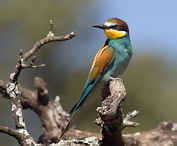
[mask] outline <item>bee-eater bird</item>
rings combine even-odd
[[[86,99],[90,98],[96,91],[101,89],[102,88],[110,81],[110,77],[114,77],[115,78],[119,76],[124,72],[128,65],[132,56],[132,48],[129,34],[129,30],[128,26],[125,22],[120,19],[116,18],[110,18],[103,24],[105,25],[98,25],[92,26],[98,28],[103,29],[107,37],[107,40],[99,50],[95,57],[89,74],[81,96],[79,100],[75,105],[70,111],[71,117],[66,127],[63,131],[60,137],[70,128],[73,122],[81,110],[86,101]]]

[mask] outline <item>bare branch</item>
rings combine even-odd
[[[49,27],[49,32],[53,33],[53,22],[54,21],[50,20]]]
[[[21,137],[20,133],[17,131],[9,127],[1,126],[0,124],[0,132],[3,133],[7,134],[17,139],[18,141],[20,136]]]
[[[35,43],[35,44],[31,50],[23,55],[23,60],[25,61],[30,57],[39,49],[45,44],[52,42],[59,41],[65,41],[71,39],[76,36],[76,32],[72,32],[65,36],[54,36],[53,29],[53,24],[52,20],[50,20],[49,29],[49,35],[48,33],[47,37],[44,38]]]
[[[140,124],[138,123],[137,123],[130,121],[130,120],[135,117],[139,114],[139,111],[134,110],[134,111],[127,114],[126,117],[123,118],[123,123],[124,127],[136,127]]]
[[[23,53],[21,49],[19,53],[19,58],[15,67],[14,72],[10,74],[10,82],[4,82],[0,80],[0,92],[4,94],[5,96],[6,92],[9,95],[10,99],[12,114],[13,117],[16,130],[14,130],[10,128],[1,126],[1,132],[8,134],[15,137],[17,134],[19,138],[20,137],[18,140],[21,145],[30,145],[30,146],[35,144],[34,140],[29,134],[26,129],[22,111],[21,99],[22,99],[20,95],[23,95],[19,89],[20,87],[17,81],[20,74],[23,69],[30,68],[37,68],[46,66],[44,64],[38,65],[34,65],[35,57],[35,56],[32,55],[43,46],[44,44],[55,41],[64,41],[73,38],[76,34],[75,32],[71,32],[71,33],[65,36],[54,36],[53,29],[53,24],[51,20],[50,22],[50,30],[48,36],[43,39],[37,42],[31,50],[23,55]],[[33,110],[37,112],[42,112],[39,110],[43,108],[43,112],[47,111],[47,113],[43,113],[41,119],[44,123],[45,129],[48,133],[51,133],[49,140],[56,137],[60,129],[59,130],[58,126],[56,122],[54,123],[56,124],[49,126],[48,125],[50,125],[52,120],[55,121],[54,113],[52,116],[50,112],[52,109],[51,110],[52,106],[54,108],[53,104],[51,100],[49,100],[48,93],[48,92],[45,87],[43,85],[44,89],[39,87],[38,89],[37,96],[35,96],[35,103],[36,107],[35,108],[33,104],[29,104],[26,106],[33,108]],[[28,64],[25,63],[26,60],[31,57],[32,56],[33,56],[33,57],[30,63]],[[44,110],[45,109],[44,105],[48,104],[48,109]],[[47,117],[48,115],[48,121],[46,121],[45,117]],[[33,95],[32,94],[29,98],[31,101],[31,97],[33,97]],[[42,101],[40,106],[38,101]],[[42,100],[40,98],[42,97],[48,97],[46,98],[42,98]],[[50,129],[51,126],[54,129]],[[27,105],[23,105],[24,107]],[[47,122],[48,124],[47,126],[46,124]],[[60,110],[59,113],[57,114],[60,114]]]
[[[40,49],[43,45],[51,42],[60,41],[65,41],[71,39],[76,36],[76,32],[72,32],[65,36],[55,36],[53,32],[53,24],[52,20],[50,20],[49,29],[49,34],[44,38],[35,43],[35,45],[27,52],[23,55],[22,50],[20,50],[20,54],[18,55],[20,55],[16,66],[15,65],[14,74],[13,72],[10,76],[10,81],[11,83],[15,83],[17,81],[22,69],[29,68],[35,68],[44,67],[45,65],[46,64],[37,65],[33,65],[35,60],[35,57],[33,57],[31,62],[29,63],[31,64],[25,64],[25,61],[29,58],[34,55],[34,53]]]
[[[126,143],[126,145],[152,145],[165,146],[163,145],[172,146],[176,146],[177,144],[177,123],[170,121],[168,122],[161,122],[155,129],[145,132],[141,132],[143,133],[138,132],[133,134],[127,134],[123,136],[123,138]]]

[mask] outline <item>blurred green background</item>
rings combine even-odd
[[[176,0],[167,1],[139,0],[134,1],[130,0],[99,0],[95,1],[71,0],[54,0],[50,1],[44,0],[32,0],[28,1],[18,0],[0,0],[0,79],[5,80],[9,80],[10,73],[12,73],[21,49],[26,52],[33,46],[35,42],[47,35],[49,28],[49,20],[52,19],[54,24],[54,29],[55,35],[64,35],[74,30],[77,30],[77,36],[71,40],[63,42],[56,42],[48,44],[41,48],[36,54],[36,64],[46,63],[46,68],[23,70],[19,79],[19,83],[28,88],[34,90],[33,82],[35,76],[40,76],[46,81],[51,97],[54,99],[56,95],[60,95],[63,108],[67,111],[69,111],[81,95],[91,64],[96,53],[106,39],[103,31],[92,28],[92,25],[104,23],[109,17],[118,17],[124,20],[128,23],[134,52],[133,58],[128,68],[122,77],[124,79],[127,91],[127,100],[123,105],[124,113],[134,110],[140,111],[140,114],[133,120],[141,124],[136,129],[130,128],[125,129],[123,133],[131,133],[141,131],[146,131],[154,128],[162,121],[166,121],[170,120],[177,121],[176,111],[177,95],[177,42],[176,38],[177,30],[176,8],[177,2]],[[93,122],[97,116],[96,109],[101,103],[100,94],[98,93],[97,97],[93,98],[80,115],[75,123],[77,128],[94,132],[98,132],[101,130]],[[24,110],[25,121],[29,132],[37,141],[40,134],[42,134],[41,126],[41,122],[37,116],[30,110]],[[14,127],[9,101],[0,95],[0,125]],[[0,145],[18,145],[17,141],[13,138],[7,135],[0,133]]]

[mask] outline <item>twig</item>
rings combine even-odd
[[[22,69],[29,68],[35,68],[44,67],[45,65],[46,64],[37,65],[33,65],[35,60],[35,56],[33,56],[35,53],[37,51],[45,44],[52,42],[59,41],[65,41],[71,39],[76,36],[76,32],[72,32],[64,36],[55,36],[53,32],[53,23],[51,19],[50,21],[49,28],[49,32],[47,36],[47,37],[44,38],[35,43],[35,45],[27,52],[23,55],[22,50],[20,50],[20,56],[18,60],[16,67],[15,65],[14,74],[13,72],[10,76],[10,81],[11,83],[15,83],[18,79],[19,76]],[[30,63],[31,64],[25,64],[25,61],[29,58],[31,57],[32,55],[33,57]]]
[[[136,117],[139,113],[139,111],[134,110],[134,111],[127,114],[123,119],[123,124],[124,128],[127,127],[136,127],[140,124],[135,122],[129,121],[133,118]]]
[[[23,60],[25,61],[30,57],[39,49],[45,44],[56,41],[65,41],[71,39],[76,36],[76,32],[72,32],[65,36],[55,36],[53,32],[53,23],[51,19],[50,21],[49,28],[49,32],[47,36],[47,37],[44,38],[35,43],[35,44],[31,50],[23,55]]]
[[[53,33],[53,22],[54,21],[50,20],[49,27],[49,32]]]
[[[0,132],[3,133],[7,134],[17,139],[18,141],[19,139],[19,137],[21,137],[20,133],[16,130],[13,129],[9,127],[3,126],[0,125]]]

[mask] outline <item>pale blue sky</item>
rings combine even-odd
[[[177,36],[176,38],[177,30],[177,0],[172,0],[168,1],[162,0],[142,0],[129,0],[117,1],[113,0],[107,1],[103,1],[99,0],[98,5],[103,8],[104,8],[102,12],[105,13],[99,16],[101,16],[100,21],[104,21],[108,18],[113,16],[122,18],[123,19],[127,22],[130,28],[131,36],[132,43],[134,47],[139,46],[145,46],[145,48],[137,48],[134,50],[140,52],[144,52],[148,51],[146,47],[152,48],[153,50],[150,49],[150,51],[155,51],[153,47],[153,45],[157,45],[157,47],[159,46],[158,50],[157,51],[163,51],[161,52],[174,57],[177,57]]]

